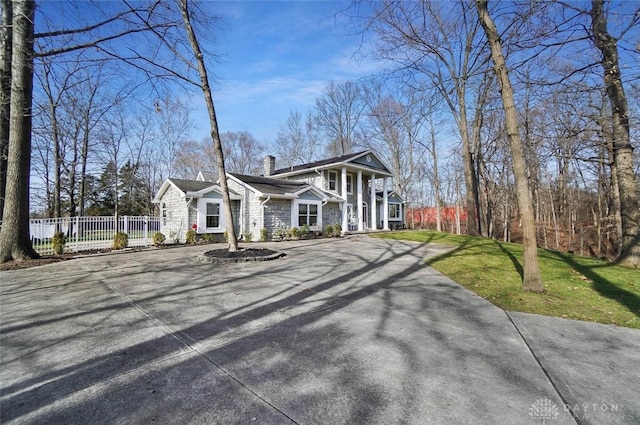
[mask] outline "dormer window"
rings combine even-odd
[[[328,187],[330,191],[337,191],[337,185],[338,173],[335,171],[329,171],[328,176],[329,174],[328,181]]]

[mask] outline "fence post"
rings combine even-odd
[[[79,250],[79,238],[80,230],[79,225],[80,227],[80,221],[78,216],[74,218],[76,222],[75,224],[76,228],[74,229],[76,230],[75,245],[76,245],[75,250],[77,253]]]
[[[144,245],[145,247],[148,246],[148,228],[149,218],[148,216],[144,216],[144,239]]]
[[[128,235],[129,235],[128,224],[128,218],[130,217],[125,215],[124,218],[124,233]]]

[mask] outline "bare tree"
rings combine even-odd
[[[59,55],[90,48],[108,58],[117,60],[145,71],[150,79],[169,75],[175,77],[182,74],[159,62],[156,54],[143,54],[137,49],[149,47],[147,42],[130,47],[127,55],[123,55],[120,41],[128,36],[145,32],[163,35],[160,30],[170,31],[175,25],[163,8],[159,8],[159,1],[153,1],[134,8],[126,2],[122,2],[123,9],[89,25],[63,30],[55,29],[35,34],[33,25],[35,2],[31,0],[22,0],[11,3],[11,8],[6,7],[9,2],[3,2],[3,36],[6,36],[7,13],[13,12],[11,31],[12,44],[3,43],[3,64],[10,49],[12,58],[11,87],[9,93],[3,91],[3,107],[8,93],[10,98],[9,129],[6,175],[0,174],[3,181],[0,187],[5,187],[6,193],[3,211],[3,225],[0,234],[0,262],[37,256],[31,245],[29,227],[29,181],[31,146],[31,120],[33,73],[33,59],[36,55],[40,57]],[[34,41],[37,37],[39,41],[39,52],[34,52]],[[3,139],[0,148],[4,148],[7,139]],[[3,81],[8,77],[4,72]]]
[[[316,118],[318,125],[325,133],[329,141],[328,154],[336,156],[353,153],[356,148],[361,145],[359,135],[359,124],[366,106],[362,94],[362,90],[359,85],[351,81],[340,82],[330,81],[320,97],[316,101]]]
[[[217,159],[215,153],[213,142],[208,136],[199,141],[193,140],[185,140],[180,144],[180,148],[176,153],[174,169],[174,175],[168,177],[173,177],[189,179],[194,179],[199,171],[206,171],[217,172]]]
[[[0,43],[0,218],[3,214],[6,188],[6,179],[9,137],[11,77],[12,35],[12,11],[13,9],[12,0],[1,0]]]
[[[246,131],[238,132],[225,132],[220,135],[223,145],[225,153],[225,165],[229,171],[242,174],[259,174],[262,169],[263,161],[266,150],[266,146],[258,141],[252,134]]]
[[[502,45],[498,31],[488,11],[487,4],[488,0],[476,0],[476,4],[479,18],[489,43],[495,71],[501,92],[508,138],[511,147],[512,161],[515,178],[519,210],[522,221],[523,237],[523,289],[529,291],[542,292],[544,288],[539,269],[537,251],[536,229],[535,222],[522,141],[519,134],[517,111],[515,104],[514,96],[508,73],[505,59],[502,52]]]
[[[227,232],[229,244],[229,252],[236,252],[238,249],[238,243],[235,230],[230,198],[225,168],[223,148],[220,137],[214,103],[209,83],[207,70],[199,43],[191,22],[191,13],[188,0],[179,0],[180,7],[189,42],[197,63],[198,72],[200,76],[200,87],[203,93],[207,107],[211,129],[211,137],[213,141],[217,160],[217,165],[220,178],[219,182],[221,187],[227,227]]]
[[[29,179],[31,146],[32,104],[34,21],[35,2],[31,0],[17,0],[13,2],[12,37],[12,66],[10,100],[10,116],[5,201],[0,232],[0,264],[12,259],[19,260],[39,257],[31,245],[29,229]]]
[[[592,0],[592,8],[591,12],[593,41],[602,54],[602,64],[604,71],[604,81],[608,98],[611,104],[611,111],[613,119],[612,129],[613,155],[620,198],[621,225],[622,229],[620,254],[617,260],[634,267],[640,267],[640,202],[638,198],[638,187],[633,165],[633,148],[630,137],[629,110],[621,76],[618,57],[617,40],[608,32],[603,0]],[[636,12],[633,23],[640,21],[640,14]]]
[[[285,167],[312,162],[318,158],[319,150],[319,132],[310,112],[304,122],[301,113],[294,109],[290,113],[284,126],[281,126],[276,139],[276,152],[278,164]]]
[[[421,1],[417,2],[385,1],[376,12],[369,25],[376,31],[381,41],[377,54],[383,58],[399,65],[393,72],[400,75],[404,83],[415,89],[429,92],[442,98],[452,114],[460,135],[464,168],[467,217],[467,233],[475,235],[482,234],[480,205],[474,146],[479,146],[479,140],[475,139],[480,133],[472,129],[480,124],[473,121],[470,112],[474,102],[468,89],[474,84],[479,70],[486,66],[487,54],[477,47],[479,24],[472,16],[473,6],[468,0],[452,3]],[[481,108],[481,99],[476,99],[477,107]]]
[[[159,141],[163,148],[162,150],[163,156],[162,161],[163,173],[163,177],[174,177],[175,165],[182,143],[185,139],[189,132],[193,127],[193,122],[190,117],[191,110],[181,99],[175,99],[165,96],[162,100],[157,100],[154,104],[157,120],[160,140]]]

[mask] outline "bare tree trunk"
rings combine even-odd
[[[635,267],[640,267],[640,202],[638,198],[637,185],[633,167],[633,148],[630,137],[629,116],[629,111],[620,73],[617,46],[617,40],[613,37],[608,32],[603,0],[592,0],[592,8],[591,12],[593,37],[595,45],[602,53],[602,63],[604,70],[604,81],[608,97],[611,104],[613,123],[613,151],[620,198],[620,206],[622,231],[620,244],[621,248],[617,261]]]
[[[0,233],[0,264],[12,259],[16,260],[39,257],[32,247],[29,229],[29,179],[31,146],[33,63],[34,17],[35,4],[33,0],[15,0],[13,4],[13,35],[10,124],[7,166],[7,179],[5,203],[3,214],[3,223]]]
[[[229,252],[236,252],[238,249],[238,243],[234,225],[226,174],[225,170],[224,157],[213,99],[210,88],[206,68],[199,44],[191,23],[188,0],[179,0],[180,7],[185,27],[191,47],[193,51],[198,64],[198,69],[201,81],[201,88],[203,92],[208,110],[211,129],[211,134],[217,158],[217,162],[226,220],[227,224],[227,232],[229,244]]]
[[[429,149],[432,157],[433,165],[433,171],[434,173],[433,182],[435,198],[436,216],[436,230],[441,233],[442,230],[442,212],[441,214],[442,204],[440,192],[440,181],[438,169],[438,158],[436,144],[436,131],[433,122],[429,121],[429,126],[431,143]]]
[[[524,264],[523,289],[529,291],[542,292],[544,288],[539,269],[538,261],[535,222],[522,141],[519,134],[516,108],[512,89],[508,74],[499,34],[487,8],[487,0],[476,0],[476,4],[480,21],[482,25],[490,45],[494,67],[500,88],[505,114],[505,122],[511,149],[517,196],[522,223],[523,239],[523,258]]]
[[[481,221],[480,200],[479,196],[478,181],[476,170],[475,161],[472,150],[467,121],[466,109],[465,92],[464,88],[458,88],[458,98],[460,105],[460,116],[458,125],[461,133],[463,154],[464,172],[466,187],[465,196],[467,211],[467,234],[477,236],[482,236]]]
[[[2,217],[4,208],[7,178],[7,163],[9,139],[9,134],[11,90],[11,67],[12,45],[12,0],[2,0],[1,5],[0,42],[0,149],[0,220]]]

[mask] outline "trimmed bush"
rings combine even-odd
[[[160,246],[164,244],[166,240],[166,238],[164,234],[160,232],[156,232],[153,237],[153,243],[156,247]]]
[[[215,242],[215,235],[213,234],[207,233],[203,235],[202,238],[205,242],[205,243],[210,244]]]
[[[334,232],[334,228],[333,225],[330,224],[326,226],[324,230],[324,236],[327,237],[333,237]]]
[[[289,230],[289,234],[292,239],[299,239],[300,235],[300,232],[298,228],[294,226]]]
[[[304,224],[300,229],[300,235],[301,239],[306,239],[309,234],[310,230],[308,225],[306,224]]]
[[[189,229],[186,233],[186,243],[189,244],[195,244],[197,235],[196,231],[192,229]]]
[[[243,233],[243,236],[244,242],[248,242],[248,243],[252,242],[253,236],[251,232],[249,231],[247,231]]]
[[[336,224],[332,227],[334,227],[334,235],[337,237],[341,236],[342,228],[340,224]]]
[[[60,232],[56,232],[53,237],[52,239],[52,243],[54,254],[59,255],[63,254],[64,252],[65,246],[67,239],[66,235],[64,233]]]
[[[113,249],[117,250],[126,248],[128,245],[128,236],[126,233],[122,232],[118,232],[114,235],[113,244]]]
[[[223,234],[224,239],[225,243],[228,243],[229,241],[228,231],[226,229]]]
[[[282,228],[278,228],[275,232],[275,234],[274,239],[280,241],[284,240],[286,235],[286,233],[284,229]]]
[[[267,229],[263,228],[262,228],[260,232],[260,241],[263,242],[267,242],[268,238],[268,233]]]

